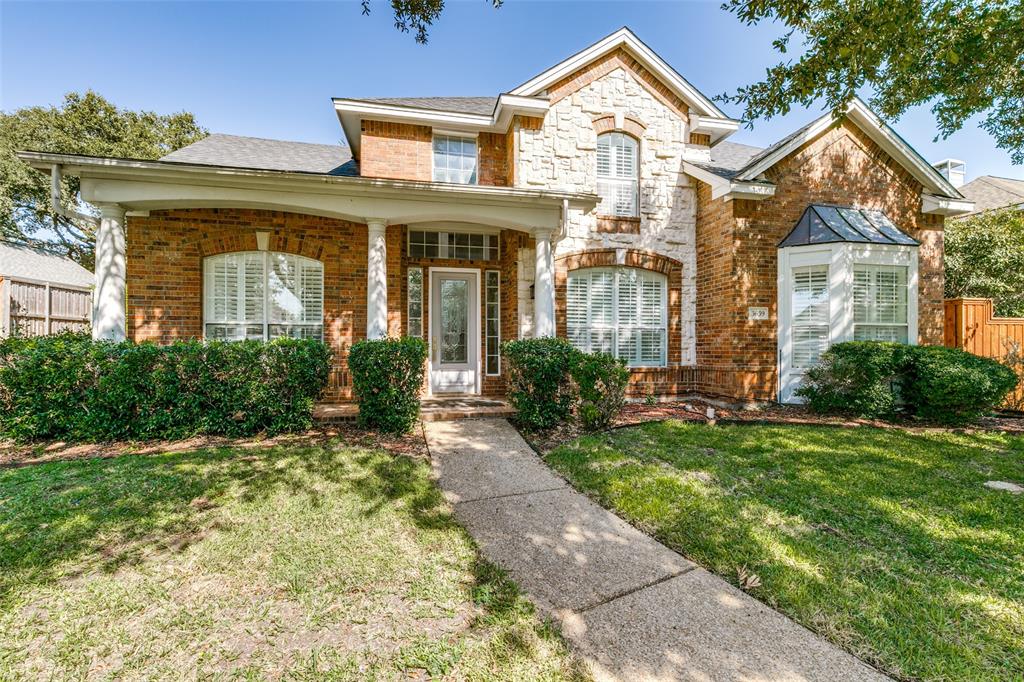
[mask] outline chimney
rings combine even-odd
[[[932,166],[949,181],[954,187],[959,188],[964,184],[966,173],[966,162],[955,159],[945,159],[934,164]]]

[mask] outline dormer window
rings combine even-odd
[[[433,138],[433,181],[460,184],[477,184],[477,150],[476,139],[472,137],[447,134],[435,134]]]
[[[638,218],[638,144],[636,139],[622,132],[608,132],[599,135],[597,142],[597,193],[601,199],[598,209],[598,215]]]

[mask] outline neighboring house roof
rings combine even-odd
[[[350,149],[344,146],[285,141],[223,134],[212,134],[205,138],[162,157],[160,161],[263,170],[275,170],[333,175],[358,175],[358,169],[352,158]]]
[[[974,210],[967,216],[1013,206],[1024,209],[1024,179],[1015,179],[992,176],[981,176],[960,187],[960,191],[966,198],[975,202]]]
[[[0,241],[0,278],[20,279],[19,278],[83,287],[92,286],[94,279],[92,273],[68,257],[40,248],[22,244]]]
[[[920,245],[917,241],[904,233],[881,211],[823,204],[810,204],[789,234],[780,242],[779,247],[788,247],[837,242],[847,242],[898,245]]]
[[[493,112],[498,101],[498,97],[389,97],[385,98],[365,98],[358,101],[370,102],[415,108],[450,112],[489,115]]]

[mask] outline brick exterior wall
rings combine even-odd
[[[346,359],[351,343],[366,337],[367,226],[340,220],[283,212],[234,209],[192,209],[153,212],[147,217],[129,216],[127,251],[128,281],[127,307],[129,339],[169,343],[178,339],[203,338],[202,271],[204,257],[235,251],[256,251],[256,231],[270,232],[268,250],[298,254],[321,261],[324,265],[324,339],[335,355],[326,401],[342,401],[353,399]],[[426,276],[430,267],[475,268],[481,270],[481,361],[485,356],[484,270],[496,270],[500,272],[501,340],[516,337],[518,328],[517,256],[521,244],[529,242],[527,234],[510,230],[500,232],[500,259],[492,262],[449,259],[411,259],[407,257],[405,225],[387,227],[388,333],[401,337],[407,329],[407,269],[411,264],[422,267]],[[504,376],[483,376],[483,395],[503,396]],[[424,330],[428,334],[429,290],[424,288]]]
[[[942,217],[920,213],[922,185],[854,125],[847,123],[812,140],[765,173],[776,186],[775,197],[760,201],[710,199],[710,189],[702,184],[698,192],[697,259],[697,366],[718,377],[722,386],[706,386],[699,389],[732,397],[765,400],[774,399],[777,382],[777,244],[789,233],[809,203],[831,203],[883,210],[899,227],[921,242],[919,253],[919,343],[938,344],[942,342],[943,310]],[[768,321],[747,321],[747,306],[768,307]]]
[[[360,174],[366,177],[423,181],[432,181],[432,129],[428,126],[398,123],[364,120],[361,127]]]

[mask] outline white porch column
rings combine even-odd
[[[97,340],[123,341],[126,337],[126,270],[125,209],[116,204],[100,204],[101,220],[96,236],[92,332],[93,338]]]
[[[535,294],[535,337],[555,337],[555,312],[554,270],[551,243],[551,231],[545,231],[537,230],[535,234],[536,247]]]
[[[379,220],[367,220],[369,238],[367,272],[367,338],[372,339],[383,338],[387,336],[387,290],[386,277],[387,273],[386,254],[386,222]]]

